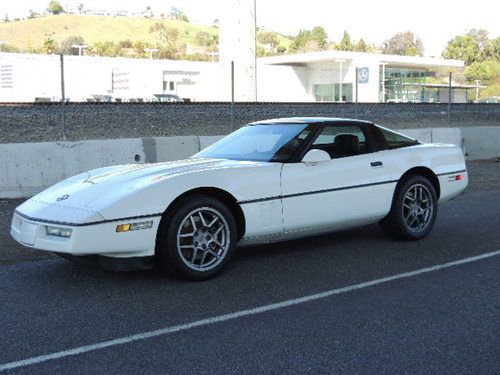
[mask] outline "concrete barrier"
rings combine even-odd
[[[147,160],[147,162],[155,162],[170,161],[188,158],[196,153],[200,150],[200,141],[198,136],[178,136],[176,137],[160,137],[154,138],[156,142],[156,154],[157,158],[154,160]]]
[[[225,136],[201,136],[199,137],[200,143],[200,150],[202,150],[207,147],[216,142],[224,137]]]
[[[119,140],[106,140],[75,142],[49,142],[22,144],[0,144],[0,198],[14,198],[31,196],[51,185],[66,178],[88,170],[110,165],[133,163],[137,160],[144,160],[144,154],[141,139],[123,139]]]
[[[0,144],[0,198],[18,198],[32,196],[55,183],[78,173],[100,167],[119,164],[168,161],[186,158],[207,147],[223,136],[180,136],[178,137],[160,137],[69,142],[54,142],[11,144]],[[424,142],[435,142],[462,145],[464,138],[469,159],[478,159],[491,158],[500,156],[500,127],[476,127],[474,128],[461,128],[402,129],[401,132]]]
[[[462,135],[465,140],[466,154],[466,158],[469,160],[488,159],[500,157],[500,127],[481,127],[461,128]]]
[[[402,129],[396,130],[399,132],[415,139],[421,142],[426,143],[431,143],[432,141],[432,129],[428,128],[424,128],[426,129]]]

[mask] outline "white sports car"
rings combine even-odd
[[[378,222],[385,233],[394,238],[405,240],[419,240],[429,233],[436,218],[438,203],[454,197],[466,188],[468,178],[462,150],[454,145],[425,144],[372,123],[358,120],[322,118],[291,118],[256,122],[243,127],[187,160],[149,164],[136,164],[106,167],[77,175],[59,183],[28,200],[15,210],[10,233],[18,242],[33,248],[54,252],[68,258],[91,261],[105,268],[147,268],[156,263],[172,274],[195,280],[201,280],[214,276],[226,266],[237,244],[256,244],[308,236]]]

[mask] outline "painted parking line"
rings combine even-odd
[[[24,367],[66,357],[78,355],[111,347],[148,339],[195,328],[210,325],[235,319],[264,313],[327,298],[333,296],[398,280],[414,277],[420,275],[454,267],[482,260],[500,255],[500,250],[481,254],[477,256],[465,258],[454,261],[389,276],[365,282],[293,299],[227,314],[215,316],[183,324],[172,326],[101,342],[73,348],[66,350],[38,356],[12,362],[0,364],[0,371],[2,371]]]

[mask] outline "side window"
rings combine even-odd
[[[354,125],[352,126],[325,126],[324,128],[313,143],[312,148],[315,149],[320,149],[327,152],[332,159],[357,155],[362,154],[367,152],[366,139],[364,134],[360,127]]]
[[[419,142],[411,138],[398,133],[392,131],[388,129],[377,126],[381,132],[386,142],[389,149],[392,149],[413,146],[419,144]]]

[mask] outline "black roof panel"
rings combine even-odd
[[[271,119],[254,122],[249,125],[253,125],[280,124],[290,124],[292,123],[309,124],[339,123],[364,124],[371,124],[373,123],[365,120],[342,118],[317,117],[292,117],[288,118]]]

